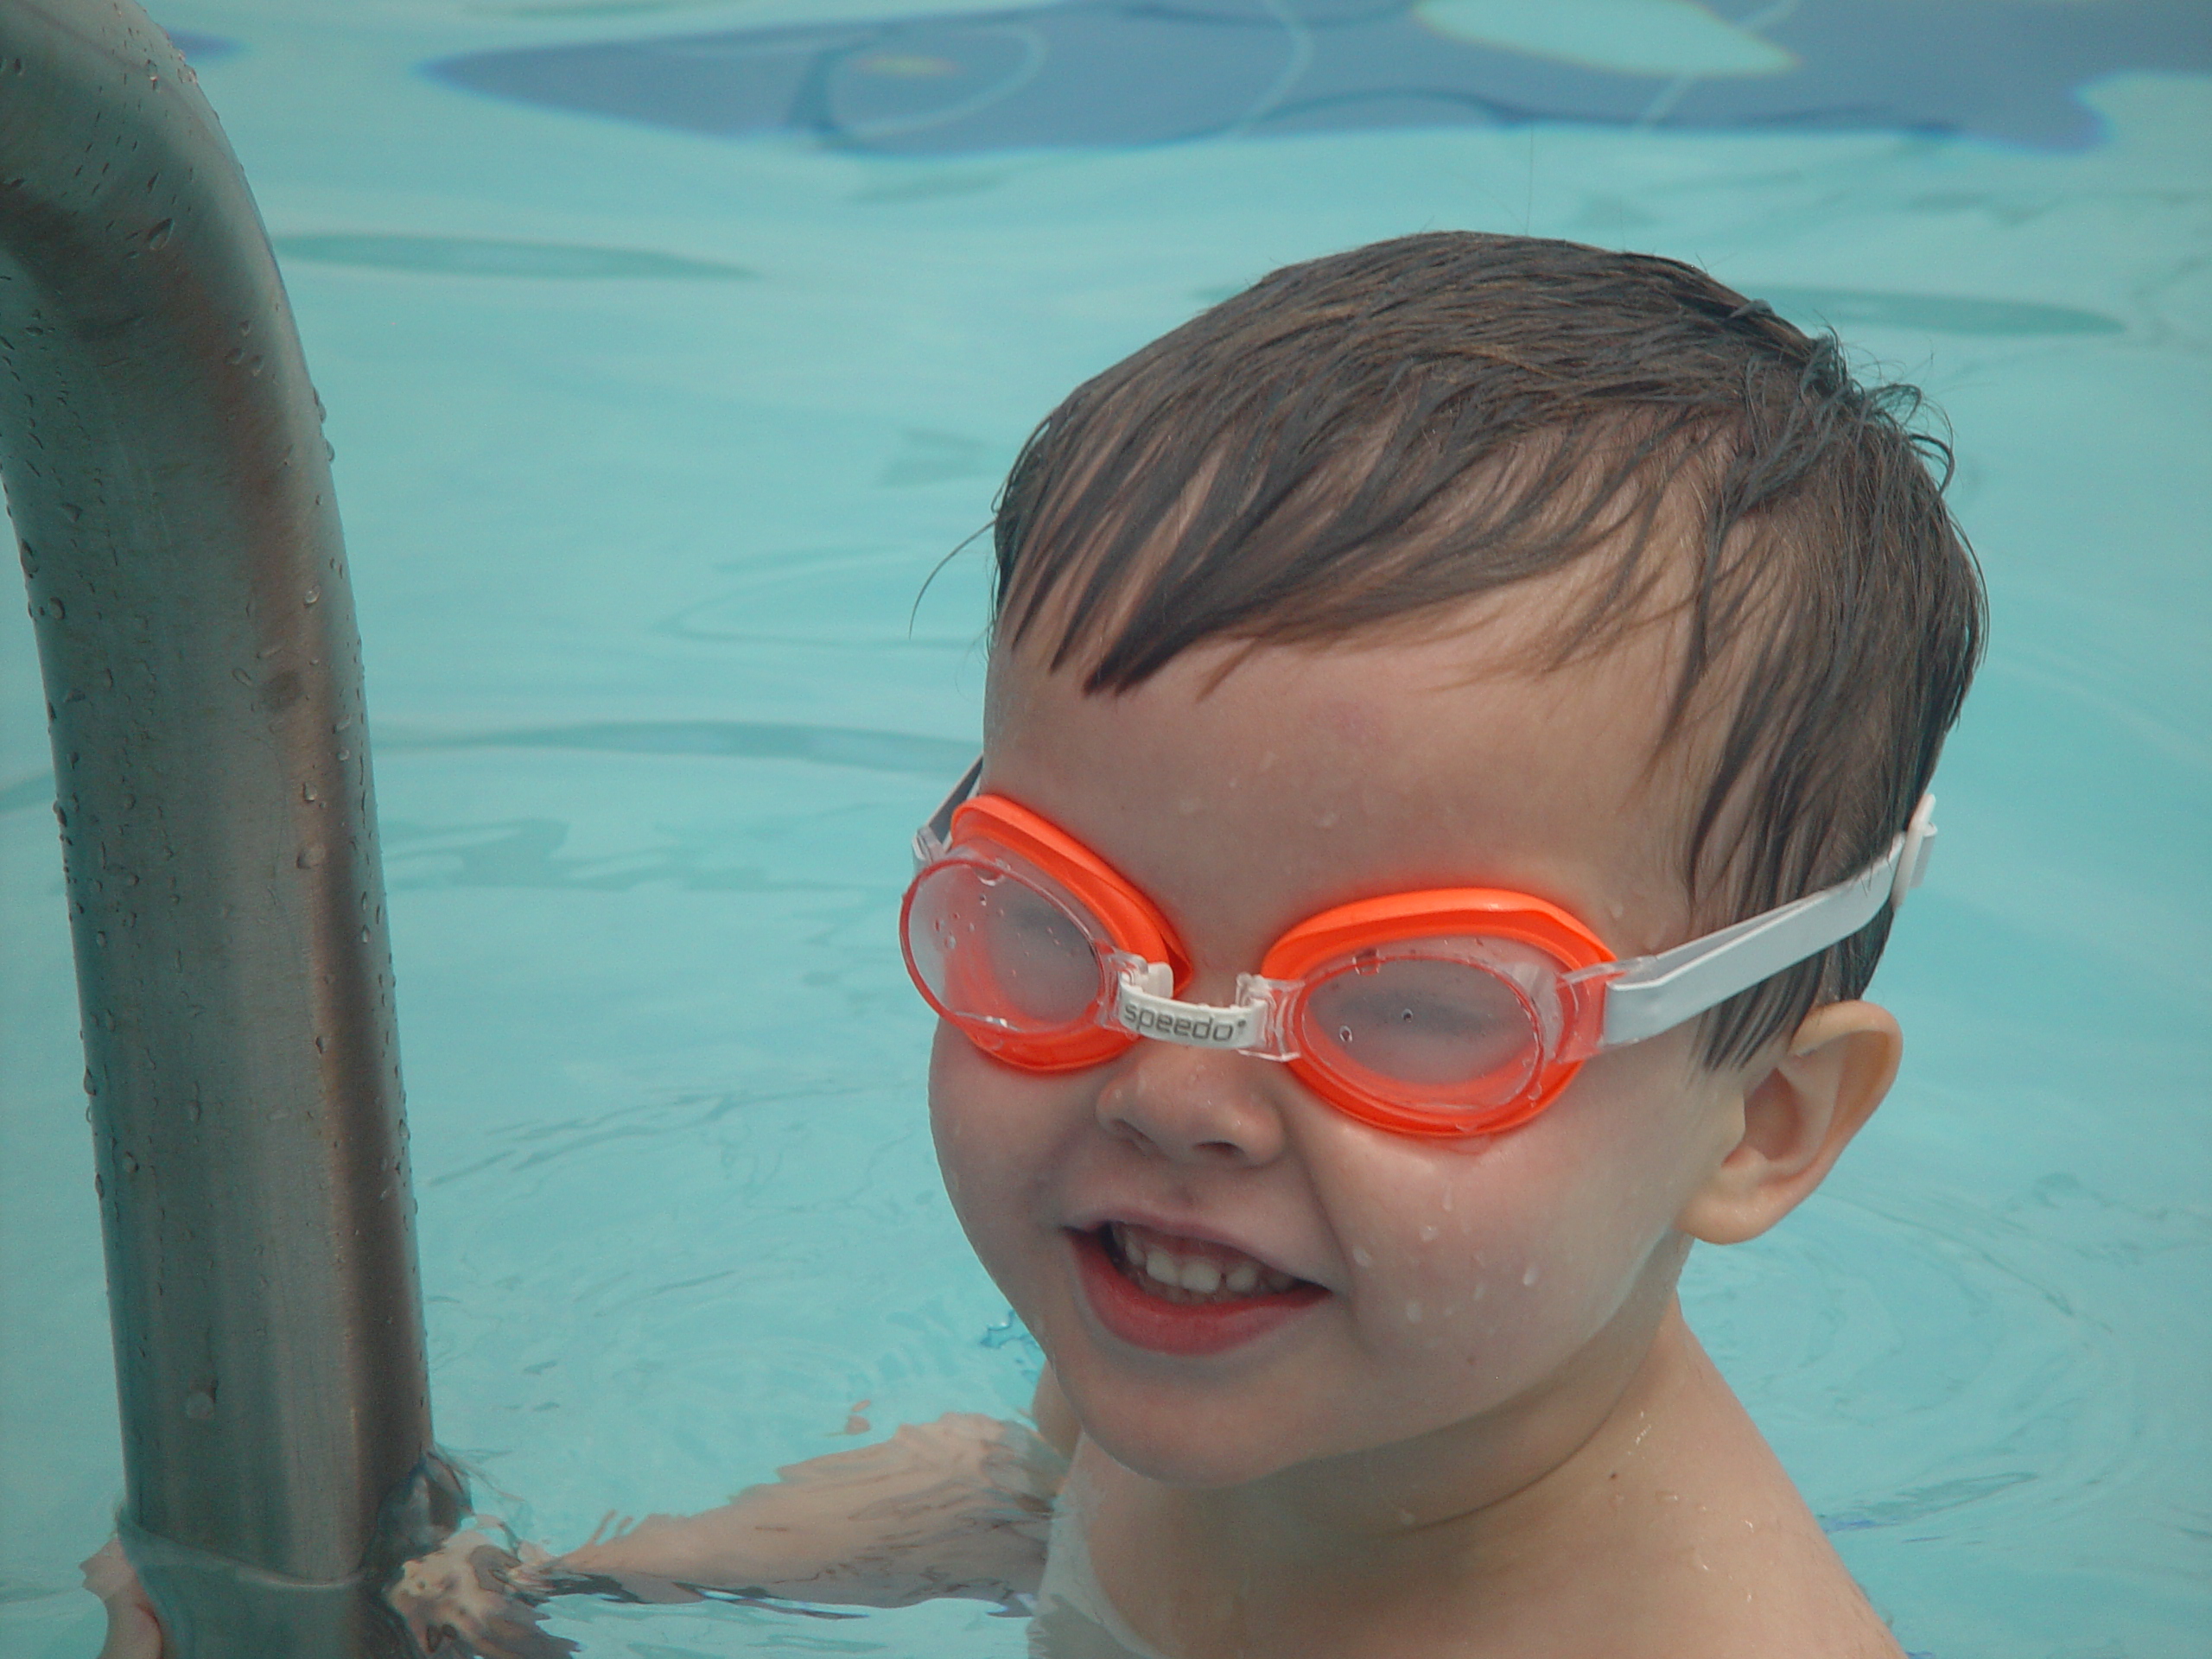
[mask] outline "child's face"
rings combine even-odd
[[[1011,1069],[940,1027],[930,1089],[937,1144],[951,1198],[983,1262],[1044,1346],[1089,1435],[1122,1464],[1175,1484],[1240,1484],[1311,1460],[1422,1441],[1420,1458],[1481,1447],[1487,1464],[1570,1448],[1618,1395],[1672,1294],[1681,1208],[1741,1135],[1741,1081],[1697,1069],[1688,1028],[1598,1058],[1532,1123],[1464,1143],[1403,1138],[1355,1122],[1310,1095],[1280,1064],[1145,1040],[1107,1065],[1056,1077]],[[1209,690],[1230,652],[1196,650],[1129,695],[1084,696],[1073,678],[1003,653],[993,663],[983,781],[1072,833],[1153,897],[1179,931],[1198,969],[1186,998],[1223,1003],[1281,931],[1323,908],[1399,890],[1484,885],[1529,892],[1570,909],[1624,957],[1662,948],[1694,932],[1676,869],[1683,799],[1669,766],[1650,767],[1668,677],[1663,628],[1548,678],[1482,671],[1503,621],[1420,640],[1255,651]],[[1224,1268],[1239,1251],[1325,1292],[1217,1352],[1166,1352],[1100,1313],[1096,1268],[1116,1222],[1206,1244]]]

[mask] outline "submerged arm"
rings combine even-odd
[[[888,1440],[785,1467],[777,1483],[747,1489],[721,1508],[688,1516],[653,1516],[621,1533],[542,1563],[534,1570],[558,1590],[579,1578],[613,1580],[623,1589],[717,1589],[817,1602],[890,1608],[946,1596],[1001,1601],[1034,1590],[1041,1573],[1050,1511],[1065,1464],[1052,1449],[1020,1425],[970,1414],[950,1414],[929,1424],[901,1426]]]
[[[1038,1587],[1052,1503],[1065,1463],[1057,1450],[1022,1426],[972,1414],[950,1414],[928,1424],[901,1426],[887,1441],[786,1466],[776,1483],[749,1488],[720,1508],[689,1516],[658,1515],[555,1558],[528,1551],[520,1561],[478,1533],[457,1534],[436,1554],[412,1564],[389,1595],[427,1651],[449,1638],[487,1659],[538,1659],[570,1649],[537,1628],[537,1604],[558,1594],[588,1594],[628,1601],[683,1602],[719,1595],[888,1608],[950,1596],[1008,1604]]]

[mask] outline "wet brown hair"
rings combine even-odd
[[[1683,643],[1662,751],[1693,723],[1708,731],[1707,775],[1684,838],[1684,880],[1703,919],[1717,926],[1847,878],[1885,852],[1928,784],[1980,657],[1986,616],[1979,571],[1943,501],[1950,448],[1914,424],[1923,403],[1910,386],[1859,385],[1834,336],[1812,337],[1688,264],[1554,240],[1453,232],[1406,237],[1278,270],[1077,388],[1033,434],[1013,467],[995,518],[996,642],[1035,649],[1096,695],[1129,690],[1200,642],[1320,643],[1402,623],[1602,555],[1544,643],[1548,669],[1562,669],[1659,609],[1675,615]],[[1741,1062],[1820,1003],[1863,992],[1887,938],[1888,910],[1861,931],[1706,1014],[1705,1063]]]

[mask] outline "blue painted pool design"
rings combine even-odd
[[[1948,1659],[2177,1659],[2203,1651],[2212,1151],[2202,1131],[2212,714],[2210,346],[2212,101],[2202,5],[2028,0],[1694,5],[1684,0],[980,4],[891,0],[209,0],[167,10],[262,197],[329,416],[362,615],[397,962],[440,1436],[481,1470],[484,1501],[535,1536],[572,1541],[607,1512],[700,1507],[869,1425],[1023,1401],[1036,1354],[963,1246],[938,1185],[919,1110],[927,1026],[891,942],[907,834],[972,751],[981,681],[982,561],[957,556],[1027,427],[1074,382],[1278,263],[1430,225],[1533,231],[1685,255],[1926,384],[1957,425],[1960,508],[1988,567],[1997,620],[1991,661],[1940,779],[1945,837],[1877,982],[1912,1044],[1899,1090],[1821,1194],[1768,1240],[1693,1261],[1689,1313],[1909,1649]],[[27,624],[0,640],[0,1659],[77,1659],[95,1650],[99,1618],[72,1586],[119,1491],[110,1366],[45,737]],[[559,1626],[595,1656],[835,1652],[956,1659],[1020,1654],[1022,1626],[952,1604],[828,1625],[757,1610],[568,1609]]]
[[[517,99],[722,137],[785,130],[874,152],[954,156],[1045,146],[1129,146],[1219,137],[1567,121],[1662,129],[1880,130],[1988,137],[2044,148],[2078,148],[2094,141],[2099,124],[2075,91],[2115,71],[2212,68],[2212,13],[2186,0],[2114,6],[2023,3],[2017,0],[1811,0],[1752,7],[1731,19],[1727,7],[1484,0],[1077,0],[1061,3],[474,53],[439,61],[429,72],[457,86]]]

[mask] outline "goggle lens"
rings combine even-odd
[[[1448,1110],[1499,1104],[1516,1099],[1532,1081],[1541,1062],[1543,1029],[1537,1006],[1505,963],[1487,962],[1484,941],[1425,940],[1401,948],[1401,954],[1365,953],[1310,982],[1300,1009],[1298,1042],[1309,1063],[1406,1107]]]
[[[1090,1023],[1109,989],[1104,957],[1076,912],[1056,896],[992,863],[955,855],[925,870],[914,885],[906,913],[906,945],[913,973],[938,1010],[959,1024],[1039,1035]]]

